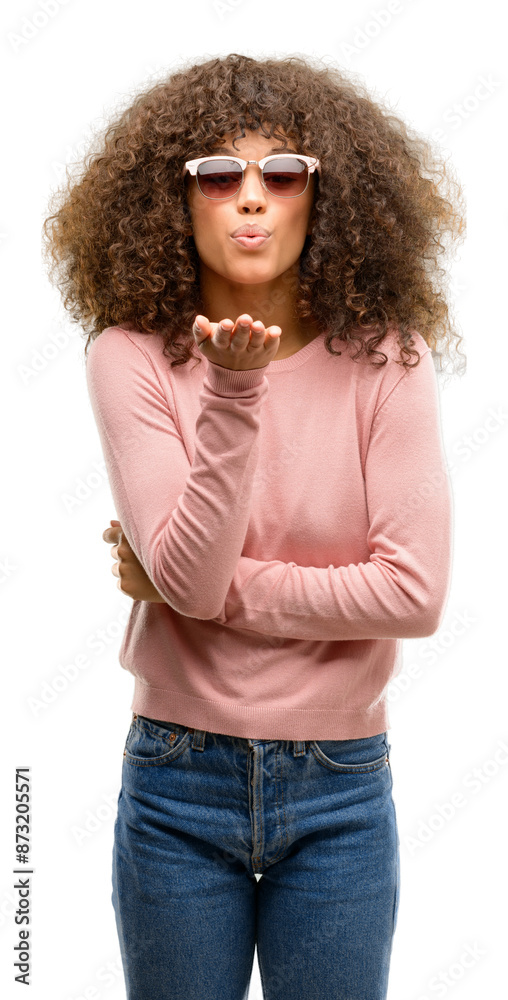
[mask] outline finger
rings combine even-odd
[[[122,531],[118,528],[110,528],[105,530],[102,536],[103,540],[108,543],[116,544],[120,542],[122,538]]]
[[[265,343],[266,335],[264,325],[259,321],[256,325],[252,324],[251,330],[250,343],[247,344],[247,350],[252,349],[257,349]]]
[[[198,314],[193,325],[193,333],[197,341],[198,345],[204,340],[208,338],[212,333],[211,326],[208,320],[205,316]]]
[[[264,324],[260,321],[255,321],[251,326],[251,330],[253,335],[258,335],[265,336],[265,329]]]
[[[245,314],[238,318],[232,332],[232,336],[238,345],[239,341],[243,346],[245,342],[249,340],[252,321],[252,317]]]
[[[231,335],[233,328],[233,324],[231,320],[225,319],[218,324],[216,332],[213,338],[221,347],[229,346]]]
[[[102,537],[103,540],[108,543],[115,543],[119,541],[122,536],[122,532],[120,527],[114,527],[108,528],[103,532]]]
[[[249,331],[253,321],[251,314],[241,314],[237,319],[234,327],[235,329],[240,328],[244,329],[248,327]]]

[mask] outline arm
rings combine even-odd
[[[220,611],[242,550],[249,520],[252,485],[258,454],[258,433],[262,401],[269,388],[262,368],[236,372],[204,360],[207,370],[199,396],[201,408],[196,421],[194,456],[191,463],[152,361],[142,346],[141,334],[137,340],[118,328],[111,328],[101,333],[91,345],[87,359],[87,385],[103,451],[116,510],[127,540],[157,591],[172,608],[189,617],[208,619]]]
[[[439,626],[449,587],[451,567],[451,493],[440,435],[438,393],[431,351],[427,351],[414,371],[403,374],[377,411],[373,420],[364,473],[370,524],[367,541],[370,552],[369,562],[335,567],[304,567],[275,560],[266,562],[240,556],[222,611],[214,620],[227,627],[250,630],[276,637],[323,640],[357,640],[369,638],[406,638],[432,635]]]

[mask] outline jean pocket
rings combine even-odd
[[[334,740],[310,741],[310,749],[317,761],[328,769],[344,773],[366,773],[381,770],[389,764],[389,745],[386,738],[386,732],[374,736],[349,740]]]
[[[180,755],[189,744],[191,734],[187,727],[167,722],[155,721],[143,716],[134,714],[128,733],[124,749],[124,759],[127,763],[137,766],[145,766],[167,764]]]

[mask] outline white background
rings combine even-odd
[[[100,537],[115,513],[86,387],[83,334],[68,318],[41,265],[41,228],[51,190],[62,182],[65,165],[80,157],[83,142],[156,74],[178,67],[180,57],[211,57],[235,51],[256,57],[310,54],[359,75],[375,98],[386,102],[421,134],[439,136],[464,187],[468,205],[468,236],[450,270],[454,312],[468,360],[467,374],[441,387],[441,418],[454,498],[454,562],[452,586],[442,626],[433,638],[404,641],[404,669],[390,690],[391,757],[401,848],[401,898],[390,973],[389,1000],[499,999],[506,995],[506,807],[508,784],[506,521],[507,394],[506,333],[506,16],[503,4],[487,0],[471,9],[458,1],[416,0],[393,4],[388,24],[377,31],[374,13],[388,9],[388,3],[250,0],[173,4],[157,0],[129,5],[119,0],[50,0],[51,14],[44,25],[42,0],[3,3],[0,43],[2,54],[2,206],[1,210],[3,473],[0,555],[4,645],[1,704],[4,746],[1,771],[0,984],[4,997],[123,1000],[125,994],[110,892],[113,825],[134,680],[118,664],[118,652],[131,601],[117,590],[109,548]],[[30,764],[33,796],[32,992],[14,983],[14,768]],[[256,959],[249,1000],[262,998]]]

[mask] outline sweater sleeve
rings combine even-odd
[[[430,349],[413,370],[405,370],[386,397],[380,402],[373,419],[364,470],[365,489],[369,520],[367,544],[370,553],[368,562],[319,568],[275,560],[265,562],[241,556],[223,607],[215,620],[226,627],[251,630],[272,636],[310,640],[356,640],[376,638],[407,638],[429,636],[437,630],[443,614],[451,577],[451,531],[452,497],[440,433],[439,404],[435,372]]]
[[[101,442],[116,512],[132,548],[159,593],[172,608],[184,616],[210,620],[222,607],[243,547],[249,521],[253,480],[258,456],[258,434],[262,401],[270,387],[263,368],[245,371],[232,371],[203,359],[207,367],[199,397],[201,409],[197,417],[192,464],[149,354],[124,331],[113,327],[102,332],[91,344],[86,361],[87,387]]]

